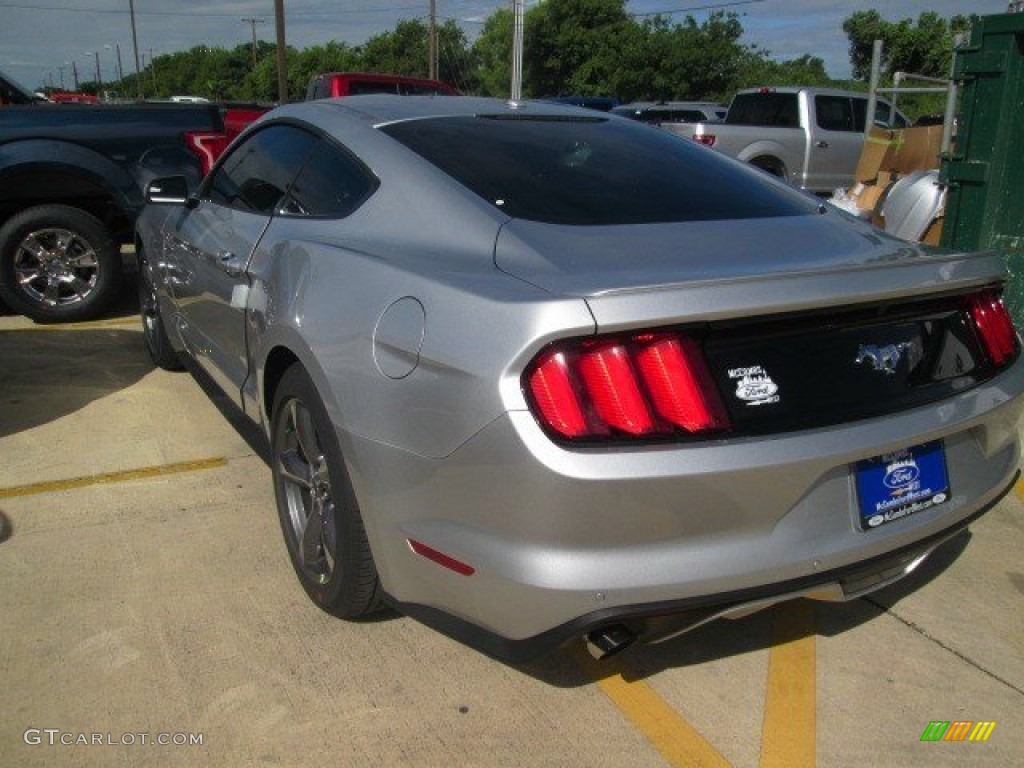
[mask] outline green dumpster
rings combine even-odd
[[[1006,303],[1019,327],[1024,328],[1024,12],[985,16],[972,29],[969,43],[958,49],[954,77],[963,87],[956,146],[953,155],[943,158],[940,178],[949,186],[942,240],[942,246],[958,250],[994,249],[1004,254],[1011,276],[1005,297]]]

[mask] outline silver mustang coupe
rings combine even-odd
[[[997,255],[952,253],[897,240],[761,173],[691,142],[629,120],[555,104],[438,97],[369,96],[295,104],[274,110],[239,138],[196,191],[178,177],[153,181],[137,235],[142,311],[149,354],[162,367],[198,364],[269,437],[276,500],[285,541],[300,582],[318,606],[341,617],[357,618],[387,604],[498,658],[521,661],[584,636],[597,657],[793,597],[846,600],[892,583],[999,501],[1017,478],[1024,370],[1018,337],[1001,299],[1005,270]]]

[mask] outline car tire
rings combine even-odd
[[[307,594],[323,610],[346,619],[360,618],[382,607],[382,591],[361,515],[334,430],[326,410],[310,377],[300,364],[294,364],[284,374],[276,390],[271,417],[271,463],[276,501],[282,530],[293,566]]]
[[[184,367],[180,358],[174,349],[167,334],[157,295],[149,274],[149,267],[140,246],[137,246],[138,272],[138,289],[140,313],[143,329],[143,337],[148,354],[155,365],[167,371],[180,371]]]
[[[11,217],[0,229],[0,295],[13,310],[41,323],[80,321],[94,317],[107,308],[116,295],[122,280],[122,270],[120,250],[103,223],[84,210],[62,205],[45,205],[27,209]]]

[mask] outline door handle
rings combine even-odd
[[[244,271],[244,266],[234,253],[230,251],[223,251],[218,254],[217,259],[219,264],[230,277],[240,277]]]
[[[824,140],[820,140],[816,142],[816,147],[821,148],[827,148],[829,147],[829,143]]]

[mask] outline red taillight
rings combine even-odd
[[[642,346],[637,355],[637,362],[645,383],[660,416],[672,424],[689,432],[711,431],[728,428],[728,418],[696,344],[693,340],[685,337],[655,336]]]
[[[534,404],[539,411],[543,422],[562,435],[569,437],[578,437],[586,432],[586,423],[571,380],[565,353],[552,349],[540,358],[529,379],[529,384]]]
[[[994,365],[999,366],[1012,357],[1017,347],[1017,336],[1011,319],[999,295],[993,291],[987,291],[974,295],[969,299],[968,310],[975,327],[980,337],[986,353]]]
[[[678,333],[643,333],[630,336],[612,336],[570,341],[554,345],[539,356],[528,372],[526,382],[532,408],[541,424],[560,437],[577,440],[629,438],[668,438],[682,434],[699,434],[730,429],[729,420],[698,345],[693,339]]]
[[[587,394],[593,405],[597,417],[610,427],[631,435],[641,435],[652,431],[653,421],[633,370],[626,347],[616,342],[597,342],[591,349],[586,344],[579,360],[579,368]]]
[[[199,157],[202,175],[206,175],[213,165],[229,144],[227,134],[211,132],[185,132],[186,145]]]
[[[709,147],[713,147],[716,142],[716,136],[711,134],[704,134],[702,135],[694,135],[693,140],[698,143]]]

